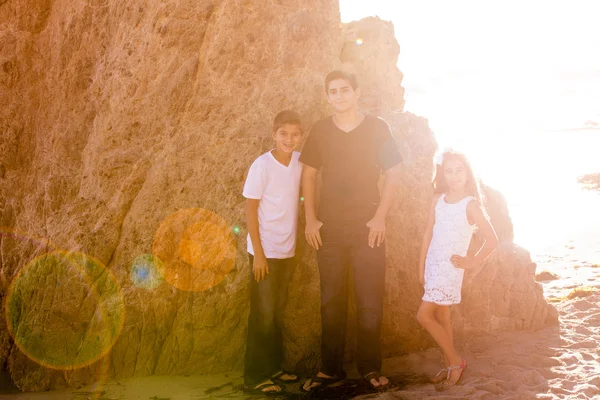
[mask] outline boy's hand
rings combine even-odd
[[[368,237],[368,244],[372,249],[376,244],[378,248],[385,239],[385,219],[375,216],[366,224],[370,229]]]
[[[317,251],[321,245],[322,247],[322,241],[320,235],[320,229],[324,223],[316,219],[311,221],[307,220],[305,230],[305,236],[308,243]]]
[[[254,258],[252,269],[253,267],[253,274],[256,281],[259,282],[264,279],[269,272],[268,267],[267,258],[263,255],[257,255]]]
[[[450,260],[452,263],[456,268],[467,269],[471,269],[475,267],[476,266],[474,262],[468,257],[464,257],[457,255],[453,255]]]

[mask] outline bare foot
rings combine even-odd
[[[278,378],[279,379],[282,381],[294,381],[298,379],[297,375],[284,373],[284,374],[279,375]]]
[[[271,380],[276,380],[284,383],[293,382],[297,381],[298,377],[294,374],[288,373],[283,371],[279,371],[271,376]]]
[[[365,375],[365,378],[369,378],[368,377],[373,374],[373,378],[369,379],[369,381],[370,385],[374,388],[379,388],[388,385],[390,382],[388,378],[382,375],[380,375],[376,372]]]
[[[384,376],[380,376],[379,379],[380,386],[385,386],[389,384],[390,382],[388,378]]]
[[[252,388],[252,391],[257,392],[267,393],[274,392],[281,392],[283,391],[282,387],[276,384],[272,381],[268,379],[258,384]]]
[[[447,368],[442,368],[432,379],[431,377],[431,382],[435,384],[440,383],[446,380],[448,375],[448,371]]]
[[[314,381],[313,378],[310,378],[303,384],[302,388],[305,392],[309,392],[314,388],[321,386],[323,384],[322,382]],[[321,378],[334,380],[337,379],[333,376],[330,376],[323,373],[319,371],[316,376],[317,378]]]

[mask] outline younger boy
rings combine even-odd
[[[275,148],[257,158],[250,167],[242,195],[247,199],[246,218],[248,233],[247,246],[251,268],[251,298],[244,375],[244,388],[249,392],[260,394],[275,392],[283,392],[283,386],[274,382],[294,382],[298,379],[296,375],[280,370],[283,354],[281,331],[284,311],[288,295],[288,286],[296,263],[294,259],[295,251],[299,201],[299,191],[302,168],[299,159],[300,153],[295,151],[302,138],[301,117],[294,111],[287,110],[279,113],[274,119],[272,136],[275,141]]]

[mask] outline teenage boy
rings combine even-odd
[[[288,295],[288,286],[296,263],[294,258],[295,253],[299,200],[299,191],[302,167],[299,161],[299,153],[294,151],[302,140],[302,129],[300,117],[295,111],[286,110],[279,113],[274,119],[272,133],[275,144],[275,148],[257,158],[250,167],[242,195],[247,199],[246,218],[248,233],[247,247],[251,269],[250,284],[251,296],[244,375],[244,386],[247,391],[256,394],[269,394],[282,393],[284,389],[283,383],[298,381],[297,376],[282,370],[281,365],[283,353],[282,344],[282,322]]]
[[[353,272],[358,326],[357,343],[357,369],[365,381],[375,390],[388,387],[389,379],[381,374],[381,349],[380,344],[385,272],[385,219],[398,183],[398,168],[402,158],[396,147],[388,124],[380,118],[362,113],[358,110],[359,89],[355,75],[340,71],[333,71],[326,76],[325,83],[327,99],[334,111],[334,115],[315,123],[300,156],[303,167],[302,182],[306,216],[306,240],[316,250],[321,284],[321,316],[322,328],[321,349],[322,369],[303,384],[302,389],[306,391],[343,380],[346,375],[343,369],[348,296],[347,291],[347,278],[349,267]],[[322,188],[318,216],[316,209],[316,179],[319,169],[322,174]],[[377,186],[382,171],[384,171],[384,181],[381,194]]]

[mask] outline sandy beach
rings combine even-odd
[[[600,232],[588,232],[545,254],[533,255],[538,264],[538,273],[544,270],[555,274],[558,279],[543,281],[545,296],[558,308],[560,325],[535,332],[522,331],[501,333],[491,336],[457,338],[458,349],[468,362],[462,384],[447,390],[427,382],[427,377],[435,374],[439,368],[440,352],[435,348],[385,360],[384,369],[393,379],[394,386],[388,392],[379,394],[369,393],[349,365],[349,380],[344,385],[317,393],[313,398],[329,399],[368,398],[393,399],[421,399],[425,398],[450,399],[599,399],[600,393]],[[9,400],[41,399],[98,400],[135,399],[162,400],[256,398],[245,395],[241,390],[241,370],[227,374],[204,376],[157,376],[130,378],[76,389],[38,393],[19,393],[6,394],[1,397]],[[288,385],[289,394],[286,398],[301,398],[302,394],[298,391],[298,384]]]

